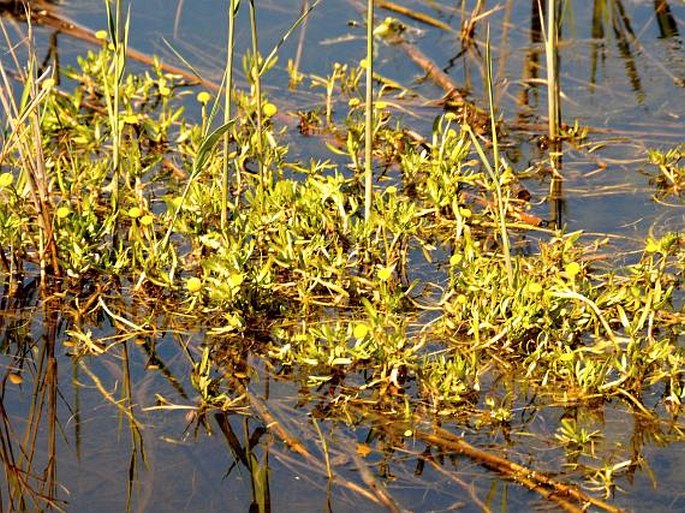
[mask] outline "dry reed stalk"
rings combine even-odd
[[[28,186],[29,197],[34,208],[39,231],[37,246],[40,265],[41,284],[45,285],[49,265],[54,276],[60,276],[57,249],[52,227],[52,208],[49,199],[49,188],[43,153],[39,113],[42,103],[48,92],[48,88],[41,87],[43,82],[49,79],[49,71],[38,76],[33,40],[32,24],[28,22],[28,31],[26,39],[28,58],[27,72],[22,72],[16,51],[2,23],[2,30],[19,77],[22,82],[27,99],[26,105],[18,105],[15,100],[13,83],[3,64],[0,60],[0,102],[11,130],[0,153],[0,164],[13,151],[17,151]]]

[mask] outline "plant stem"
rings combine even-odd
[[[501,185],[500,160],[496,119],[494,93],[493,80],[493,71],[490,41],[490,31],[488,26],[486,44],[486,79],[490,113],[493,150],[493,180],[495,188],[498,210],[498,215],[500,227],[500,232],[509,286],[513,288],[514,282],[514,277],[510,246],[506,225],[507,200],[503,196]]]
[[[232,96],[233,84],[232,75],[234,56],[234,43],[235,19],[239,3],[239,0],[230,0],[228,16],[228,36],[226,66],[224,71],[225,77],[224,83],[225,87],[224,92],[224,123],[228,123],[232,116]],[[223,137],[223,145],[224,153],[222,178],[221,213],[221,228],[224,232],[227,226],[228,210],[229,182],[229,171],[230,135],[227,131]],[[236,177],[237,197],[239,197],[240,176],[236,171]]]
[[[110,186],[113,220],[114,238],[117,239],[116,228],[119,209],[119,185],[121,170],[121,135],[122,127],[119,114],[120,106],[120,88],[126,65],[126,52],[130,19],[130,3],[128,8],[126,22],[122,25],[122,12],[121,0],[115,0],[115,11],[113,16],[110,0],[105,0],[110,40],[113,47],[113,60],[108,70],[103,70],[103,80],[105,91],[107,107],[112,135],[112,177]],[[111,77],[114,78],[111,91],[109,87]]]
[[[559,76],[558,47],[559,41],[557,11],[557,0],[547,0],[547,21],[545,46],[546,54],[548,97],[549,138],[553,141],[558,140],[560,133],[560,95]]]
[[[374,48],[373,33],[374,5],[373,0],[367,0],[367,11],[366,78],[365,121],[365,203],[364,214],[366,223],[370,221],[373,187],[373,167],[372,156],[374,113],[373,112],[374,107],[373,102],[373,68]]]
[[[259,183],[264,188],[265,180],[263,166],[262,141],[263,120],[262,113],[261,78],[262,67],[260,64],[257,26],[256,19],[256,8],[253,0],[250,0],[250,16],[251,30],[252,50],[254,62],[253,65],[254,82],[256,101],[257,134],[256,139],[258,154],[258,165]]]

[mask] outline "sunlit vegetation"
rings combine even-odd
[[[202,336],[203,346],[191,358],[195,426],[199,428],[234,412],[257,417],[304,459],[315,457],[281,426],[274,429],[270,414],[246,386],[263,372],[295,382],[325,403],[312,419],[322,439],[316,418],[375,427],[388,453],[420,441],[429,445],[423,461],[436,464],[430,450],[459,453],[551,500],[566,511],[581,511],[589,501],[599,510],[618,511],[607,502],[623,477],[647,464],[629,443],[603,444],[601,409],[612,406],[658,426],[651,435],[663,442],[684,438],[678,419],[685,396],[683,285],[685,266],[685,239],[682,233],[657,234],[627,251],[605,237],[547,227],[520,193],[523,174],[500,154],[492,90],[485,128],[461,112],[436,113],[430,134],[415,134],[392,103],[399,100],[386,90],[373,99],[362,83],[364,66],[336,64],[327,76],[310,78],[321,99],[315,110],[297,113],[301,132],[318,137],[331,159],[292,159],[280,99],[266,96],[259,81],[275,62],[258,56],[257,45],[242,60],[249,88],[231,88],[233,114],[216,123],[223,96],[194,87],[158,65],[137,74],[125,71],[123,18],[115,11],[114,33],[60,77],[71,86],[59,87],[57,77],[40,76],[32,56],[17,92],[3,70],[5,129],[0,156],[0,265],[8,304],[21,305],[29,285],[62,325],[60,341],[74,361],[82,363],[135,342],[147,348],[167,332]],[[579,486],[548,478],[549,463],[533,457],[525,467],[481,450],[440,427],[519,438],[527,427],[514,419],[523,410],[552,406],[577,412],[557,420],[545,442],[565,456],[567,473]],[[681,194],[683,179],[680,148],[645,156],[658,170],[658,191]],[[110,396],[89,371],[84,371],[130,425],[133,445],[143,453],[134,407],[124,383],[124,400]],[[21,510],[24,476],[14,468],[27,462],[16,455],[3,454],[11,504]],[[251,471],[256,463],[237,443],[226,420],[217,420],[220,430]],[[6,381],[20,385],[24,370],[19,364],[5,370]],[[392,498],[366,491],[377,502],[399,512]],[[332,96],[349,110],[331,118]],[[114,327],[114,336],[95,337],[105,323]],[[3,431],[4,450],[14,444],[10,431]],[[177,407],[158,395],[160,409]],[[335,480],[326,455],[326,473]],[[44,490],[49,503],[57,492]]]
[[[665,151],[651,150],[648,153],[649,162],[659,170],[655,180],[660,195],[670,195],[668,194],[682,195],[685,184],[685,168],[681,163],[683,156],[683,146],[673,148]]]

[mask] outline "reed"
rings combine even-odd
[[[471,127],[467,125],[466,127],[472,142],[489,176],[495,196],[495,202],[497,209],[497,221],[509,287],[514,288],[514,272],[509,238],[506,225],[506,216],[508,209],[508,200],[502,188],[503,181],[499,150],[494,93],[494,85],[489,26],[488,27],[486,41],[486,58],[485,75],[490,115],[493,151],[493,161],[492,166],[483,148]]]
[[[560,138],[561,108],[559,73],[559,4],[558,0],[547,0],[546,8],[546,20],[544,29],[545,39],[545,48],[547,75],[548,105],[548,127],[550,140],[555,141]],[[538,0],[538,7],[542,10],[541,0]],[[542,15],[541,19],[545,19]]]
[[[17,73],[23,83],[19,104],[15,99],[15,92],[11,78],[12,73],[5,69],[4,65],[0,60],[0,100],[10,132],[0,152],[0,165],[14,152],[18,153],[23,173],[20,175],[27,185],[38,228],[37,249],[39,260],[41,283],[45,284],[49,266],[56,277],[60,275],[56,245],[52,228],[53,209],[49,200],[49,181],[45,164],[40,123],[42,106],[53,84],[50,70],[38,75],[39,66],[34,48],[32,27],[29,18],[26,45],[28,55],[26,65],[23,72],[16,52],[3,25],[2,29]],[[4,267],[9,267],[9,259],[3,258]]]
[[[373,0],[367,0],[367,14],[366,23],[367,27],[366,40],[366,78],[365,101],[365,127],[364,168],[364,216],[367,223],[369,222],[371,216],[371,212],[373,189],[373,163],[372,159],[373,145],[373,127],[374,123],[373,86],[374,52],[373,26],[374,22],[374,4]]]
[[[258,172],[260,184],[263,187],[265,183],[263,160],[263,144],[262,140],[263,132],[263,122],[261,80],[262,67],[260,61],[258,33],[256,14],[256,9],[254,0],[249,0],[252,54],[253,60],[251,72],[253,76],[254,86],[256,116],[257,126],[256,147],[258,155]],[[265,59],[264,64],[267,64]]]
[[[299,35],[295,55],[292,61],[290,68],[291,79],[289,84],[292,89],[296,88],[302,76],[300,73],[301,64],[305,41],[305,37],[307,30],[307,26],[306,21],[303,21]],[[302,0],[301,13],[305,13],[309,8],[309,0]]]
[[[127,11],[126,21],[122,25],[122,7],[121,0],[115,0],[113,13],[110,0],[105,1],[108,23],[109,39],[114,49],[112,62],[109,70],[103,72],[109,72],[114,79],[112,83],[105,77],[103,81],[105,88],[107,109],[109,117],[113,148],[112,159],[112,179],[110,187],[113,211],[117,215],[119,208],[119,188],[121,157],[120,153],[121,145],[122,126],[119,113],[120,107],[120,87],[126,68],[127,46],[130,21],[130,2]]]
[[[236,17],[240,4],[240,0],[230,0],[228,10],[228,30],[227,53],[224,75],[224,124],[228,123],[232,117],[233,89],[233,70],[234,58],[235,24]],[[223,232],[227,229],[228,210],[228,202],[230,182],[230,164],[229,160],[230,148],[230,135],[227,131],[223,137],[223,144],[224,156],[223,161],[221,197],[221,226]],[[240,196],[240,173],[236,172],[236,203]]]
[[[509,286],[513,288],[514,282],[514,275],[511,254],[510,242],[506,227],[507,199],[504,195],[502,188],[503,176],[502,178],[495,107],[494,88],[493,65],[491,52],[490,37],[490,29],[488,24],[486,47],[486,83],[490,113],[491,128],[493,149],[493,174],[492,179],[495,192],[497,205],[499,213],[499,223],[500,235],[506,267]]]
[[[560,172],[562,167],[561,129],[561,109],[559,51],[560,4],[559,0],[547,0],[545,11],[542,6],[542,0],[538,0],[545,48],[547,83],[548,134],[551,143],[550,150],[550,164],[553,174],[550,184],[549,198],[551,213],[551,225],[557,228],[561,228],[563,207],[563,183]]]

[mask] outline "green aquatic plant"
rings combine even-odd
[[[438,113],[425,134],[417,134],[398,113],[401,100],[386,89],[367,101],[360,78],[371,66],[335,65],[327,78],[311,78],[322,91],[316,110],[324,114],[320,157],[304,161],[292,158],[278,103],[259,88],[260,77],[275,65],[275,56],[260,57],[257,44],[243,60],[250,87],[241,92],[225,69],[224,123],[214,126],[220,99],[183,88],[178,77],[155,66],[136,75],[126,71],[116,47],[105,43],[64,73],[75,83],[73,91],[62,91],[53,82],[35,90],[24,111],[17,109],[0,176],[0,256],[6,281],[52,271],[65,277],[53,283],[49,293],[59,298],[71,356],[82,361],[115,352],[122,343],[171,331],[188,337],[178,348],[188,356],[195,421],[211,430],[210,413],[251,412],[286,440],[283,428],[268,420],[245,384],[264,366],[276,378],[293,379],[307,394],[327,390],[321,417],[338,415],[350,424],[392,419],[397,427],[375,427],[369,439],[385,455],[416,440],[487,461],[457,436],[424,429],[422,423],[451,422],[457,429],[508,437],[521,435],[511,426],[526,428],[518,413],[525,408],[583,408],[612,403],[649,419],[676,417],[685,398],[682,297],[684,254],[682,233],[649,238],[630,263],[620,264],[602,237],[545,229],[525,201],[515,200],[514,189],[522,178],[504,158],[497,128],[491,62],[486,63],[491,130],[482,134],[455,113]],[[568,457],[601,455],[608,471],[594,467],[582,472],[587,483],[613,486],[622,468],[618,457],[600,447],[600,437],[579,418],[566,417],[539,436]],[[124,345],[124,400],[99,387],[130,423],[133,449],[142,454]],[[488,466],[533,489],[563,490],[559,485],[492,457]],[[45,206],[31,196],[35,161],[26,157],[37,144],[44,155]],[[252,474],[256,502],[266,502],[268,462],[251,457],[246,466]],[[360,180],[362,150],[365,167],[376,163],[384,172],[374,194]],[[97,339],[104,321],[117,329],[115,339]],[[235,193],[229,196],[227,165],[235,172]],[[330,461],[322,466],[331,482],[336,477]],[[50,231],[38,221],[43,205]],[[49,237],[54,237],[54,253],[44,251]],[[118,183],[116,208],[112,208],[113,183]],[[200,102],[195,121],[185,108],[197,106]],[[231,430],[219,423],[228,440]]]
[[[38,230],[22,235],[31,240],[32,250],[36,253],[41,276],[44,280],[51,274],[59,275],[61,271],[57,263],[58,251],[51,227],[54,213],[49,200],[49,182],[46,156],[43,149],[40,121],[43,111],[45,98],[50,94],[55,82],[50,73],[38,74],[39,68],[32,37],[30,24],[25,68],[15,70],[22,82],[21,93],[17,93],[4,64],[0,64],[0,76],[2,80],[0,91],[0,100],[7,122],[7,132],[0,157],[0,162],[6,164],[16,159],[19,163],[16,183],[13,174],[5,172],[3,183],[12,203],[20,207],[21,215],[6,218],[9,230],[16,236],[23,237],[17,232],[19,217],[23,217],[21,222],[37,226]],[[2,260],[4,269],[13,279],[15,274],[22,273],[14,255],[8,255],[3,252]],[[10,51],[15,63],[19,62],[17,51],[9,44]]]
[[[658,188],[666,194],[673,194],[680,195],[685,187],[685,166],[680,164],[684,156],[683,145],[663,151],[653,149],[648,151],[648,160],[650,164],[657,167],[659,172],[655,180]]]
[[[119,209],[119,192],[121,143],[121,129],[122,125],[120,115],[120,86],[125,72],[129,29],[130,23],[130,3],[127,11],[126,20],[122,20],[122,5],[121,0],[114,1],[114,12],[110,0],[105,0],[109,34],[109,41],[113,48],[110,67],[101,71],[107,74],[101,82],[105,87],[106,105],[110,123],[113,149],[112,156],[112,177],[111,181],[112,199],[112,206],[116,216]],[[114,77],[111,81],[109,77]]]

